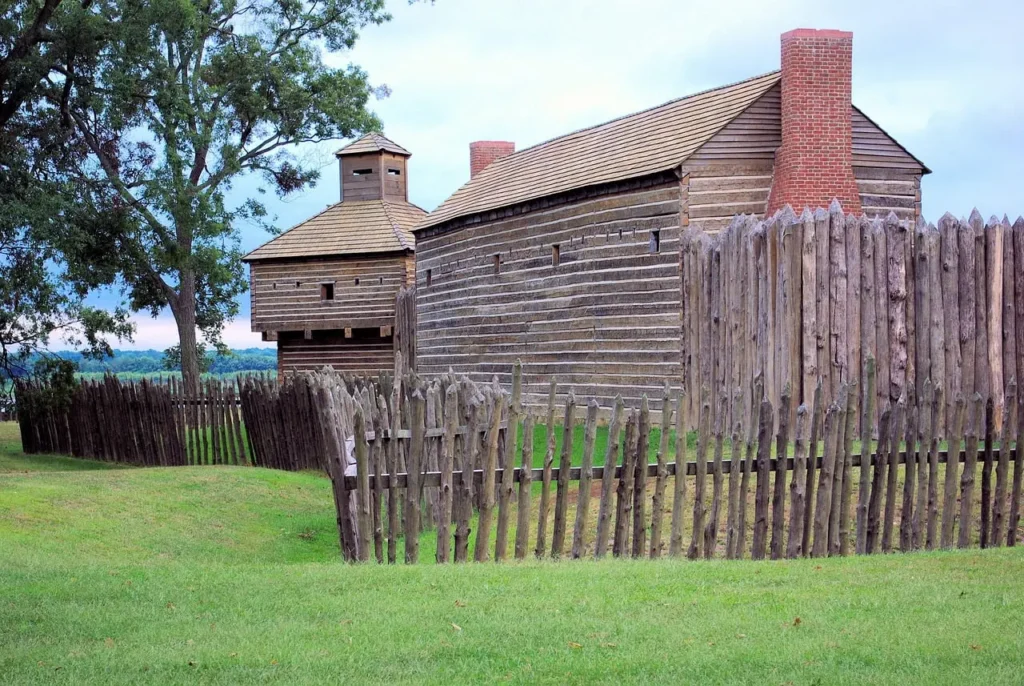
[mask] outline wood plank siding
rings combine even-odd
[[[781,144],[782,140],[780,106],[781,88],[777,85],[768,91],[722,129],[688,159],[687,164],[696,166],[717,163],[747,163],[754,160],[774,161],[775,151]]]
[[[596,396],[602,405],[610,407],[617,392],[634,407],[646,391],[654,405],[660,403],[663,382],[675,384],[679,374],[679,286],[678,241],[680,221],[680,184],[673,175],[599,196],[575,199],[561,205],[456,228],[426,231],[417,236],[418,371],[425,376],[446,372],[449,367],[481,383],[495,376],[507,385],[515,358],[523,359],[523,401],[535,406],[545,405],[549,380],[556,379],[561,391]]]
[[[252,331],[297,331],[392,326],[394,322],[395,300],[399,288],[407,283],[414,267],[415,258],[411,253],[391,256],[380,256],[280,262],[252,262],[250,271],[251,313]],[[321,286],[327,284],[333,285],[333,300],[323,300]]]
[[[302,332],[284,332],[278,335],[278,374],[317,370],[329,365],[337,371],[349,372],[376,376],[380,371],[394,370],[393,336],[380,336],[379,329],[354,329],[351,338],[345,338],[344,331],[314,331],[309,339],[305,338]]]
[[[775,152],[781,144],[781,91],[777,84],[762,96],[706,143],[682,165],[682,171],[689,179],[686,208],[690,226],[714,233],[726,227],[736,214],[752,214],[763,217],[771,186]],[[920,186],[921,164],[857,108],[851,112],[853,136],[853,165],[864,212],[870,216],[887,214],[891,209],[902,219],[914,219],[920,211]]]

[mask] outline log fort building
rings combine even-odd
[[[329,364],[337,370],[373,374],[394,368],[396,297],[401,287],[412,283],[414,272],[414,240],[410,230],[427,213],[408,202],[407,173],[408,151],[379,134],[370,133],[338,151],[341,201],[266,243],[243,258],[250,266],[251,327],[265,339],[278,341],[278,373],[317,369]]]
[[[618,393],[632,405],[646,392],[657,407],[665,381],[677,387],[680,373],[680,232],[688,228],[718,231],[737,214],[766,215],[788,204],[796,208],[826,206],[837,197],[847,211],[915,218],[920,214],[920,181],[927,168],[851,102],[852,34],[838,31],[799,29],[782,35],[781,70],[683,98],[517,151],[511,143],[490,141],[471,144],[471,179],[415,227],[418,372],[429,376],[453,368],[483,382],[495,375],[506,383],[514,359],[522,358],[524,402],[544,405],[550,380],[608,406]]]

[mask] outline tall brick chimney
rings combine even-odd
[[[773,182],[767,208],[769,215],[789,203],[798,213],[805,207],[827,207],[833,198],[838,198],[846,212],[861,213],[861,204],[852,166],[851,84],[853,33],[834,30],[796,29],[781,35],[781,103],[782,143],[776,153]]]
[[[515,152],[515,143],[504,141],[478,141],[470,143],[470,178],[472,178],[496,160],[509,156]]]

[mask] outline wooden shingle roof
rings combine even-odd
[[[589,128],[570,133],[520,151],[494,162],[461,187],[417,226],[416,231],[461,217],[598,184],[624,180],[672,169],[682,162],[781,79],[781,72],[775,71],[733,84],[688,96]]]
[[[340,202],[330,206],[322,212],[286,231],[245,256],[243,261],[252,261],[395,252],[415,249],[415,241],[410,229],[426,215],[425,211],[410,203],[379,200]]]
[[[381,151],[385,151],[404,156],[410,157],[411,153],[401,146],[382,135],[378,133],[370,132],[335,152],[336,156],[352,155],[370,153]]]

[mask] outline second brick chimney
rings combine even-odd
[[[838,198],[846,212],[860,213],[861,204],[852,166],[851,82],[852,78],[852,33],[833,30],[796,29],[781,35],[781,109],[782,143],[776,152],[774,176],[767,209],[768,215],[789,203],[798,214],[804,207],[827,207],[833,198]]]
[[[504,141],[478,141],[470,143],[470,178],[472,178],[496,160],[509,156],[515,152],[515,143]]]

